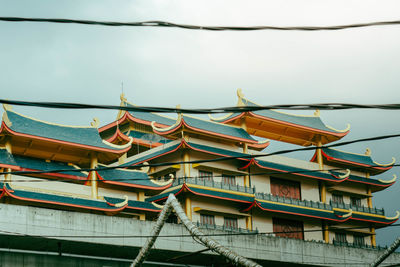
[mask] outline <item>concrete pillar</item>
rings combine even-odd
[[[186,163],[184,165],[184,177],[190,177],[190,164]],[[183,160],[185,162],[189,162],[190,160],[189,152],[188,151],[184,151]]]
[[[90,173],[91,189],[91,197],[94,199],[98,199],[98,185],[97,176],[95,171],[91,171]],[[93,153],[91,156],[90,168],[92,169],[96,168],[98,164],[98,160],[97,155]]]
[[[185,202],[185,213],[187,217],[188,217],[191,222],[192,220],[192,206],[191,199],[187,196],[186,195]]]

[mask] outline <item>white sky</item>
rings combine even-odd
[[[336,102],[367,103],[400,103],[400,76],[400,26],[389,26],[326,32],[285,32],[279,31],[227,32],[191,31],[182,29],[110,27],[40,23],[20,23],[0,22],[0,98],[36,101],[60,101],[118,105],[122,81],[127,99],[139,105],[164,106],[172,107],[178,104],[188,108],[233,106],[236,102],[235,89],[242,88],[246,97],[261,104]],[[89,1],[0,1],[0,16],[41,17],[125,21],[164,20],[178,23],[212,25],[274,25],[281,26],[304,25],[333,25],[399,19],[400,1],[310,1],[306,0],[282,1],[197,1]],[[354,110],[350,111],[322,111],[322,118],[327,124],[344,129],[347,123],[352,124],[351,133],[343,140],[349,140],[378,135],[400,133],[399,111]],[[14,107],[18,111],[46,120],[68,124],[88,125],[93,117],[98,116],[102,125],[115,119],[117,111],[69,111]],[[393,155],[400,161],[400,139],[392,139],[371,143],[365,143],[342,148],[354,152],[363,153],[368,146],[372,149],[374,159],[379,162],[390,162]],[[374,205],[385,208],[387,216],[393,216],[400,203],[400,185],[398,183],[374,197]],[[381,244],[390,244],[400,233],[399,226],[381,230],[377,240]],[[393,173],[399,173],[399,168],[394,168],[379,178],[390,179]],[[274,143],[267,152],[288,147]],[[289,154],[288,156],[309,159],[309,154]]]

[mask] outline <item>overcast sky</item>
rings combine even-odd
[[[338,102],[365,103],[400,103],[400,37],[400,26],[388,26],[325,32],[296,32],[282,31],[226,32],[193,31],[181,29],[110,27],[40,23],[20,23],[0,22],[0,98],[35,101],[59,101],[118,105],[122,81],[127,99],[135,104],[173,107],[178,104],[188,108],[232,106],[236,104],[236,89],[241,87],[246,97],[264,105],[294,103]],[[88,1],[0,1],[0,16],[41,17],[98,20],[129,21],[162,20],[179,23],[210,25],[238,25],[243,26],[266,25],[286,26],[299,25],[333,25],[399,19],[400,1],[312,1],[308,0],[278,1],[151,1]],[[351,124],[351,132],[343,141],[400,132],[399,117],[400,111],[352,110],[348,111],[322,111],[321,116],[326,124],[342,129]],[[69,111],[14,107],[18,111],[42,119],[65,124],[88,125],[93,117],[99,117],[101,125],[115,119],[117,111]],[[364,143],[341,148],[353,152],[364,153],[366,147],[371,147],[373,158],[379,162],[390,162],[392,157],[400,158],[400,139],[392,139],[371,143]],[[393,216],[400,207],[400,182],[375,196],[374,205],[385,208],[387,216]],[[378,232],[378,244],[390,244],[400,233],[400,227],[392,227]],[[400,168],[394,168],[378,178],[389,180]],[[287,155],[308,160],[311,153]],[[273,143],[267,152],[288,147]]]

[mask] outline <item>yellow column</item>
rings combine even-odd
[[[145,201],[145,193],[142,191],[141,191],[137,193],[137,200],[139,201],[143,201],[141,202]],[[146,217],[144,213],[140,213],[142,214],[139,214],[139,220],[143,220],[144,221]]]
[[[95,171],[91,171],[90,173],[91,187],[91,195],[93,199],[97,199],[98,197],[98,185],[96,173]],[[98,159],[96,154],[92,154],[91,157],[90,168],[93,169],[97,167],[98,163]]]
[[[118,163],[120,164],[124,164],[126,161],[127,157],[127,153],[125,153],[119,158],[118,159]]]
[[[190,177],[190,164],[185,163],[184,166],[184,177]],[[184,151],[183,160],[185,162],[189,162],[190,160],[189,152],[188,151]]]
[[[187,196],[186,195],[185,202],[185,212],[190,221],[192,221],[192,208],[191,199]]]
[[[245,175],[244,178],[244,184],[246,187],[250,187],[250,180],[249,175]]]
[[[370,228],[371,234],[371,245],[375,247],[376,247],[376,241],[375,228],[373,227]]]
[[[8,153],[12,154],[12,146],[10,141],[10,137],[7,137],[5,144],[5,147]],[[5,174],[4,181],[7,182],[11,182],[11,174],[7,173],[9,174]],[[7,172],[11,172],[11,169],[10,168],[6,168],[5,171]]]
[[[251,231],[253,229],[252,224],[252,217],[250,216],[248,217],[246,217],[246,229]]]
[[[321,138],[319,135],[317,143],[317,161],[319,165],[319,169],[322,171],[324,169],[323,162],[322,153],[322,149],[320,148],[322,145]],[[326,203],[326,186],[324,181],[321,181],[321,202]]]
[[[368,196],[367,200],[367,204],[369,208],[372,208],[372,196],[370,187],[368,187],[367,192]]]
[[[245,118],[242,117],[241,120],[241,128],[242,128],[246,131],[247,131],[247,127],[246,123]]]
[[[327,224],[324,221],[322,225],[323,229],[323,238],[325,243],[329,243],[329,233]]]

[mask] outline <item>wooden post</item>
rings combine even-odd
[[[97,176],[95,171],[91,171],[90,173],[91,187],[91,195],[93,199],[98,199],[98,187]],[[90,168],[92,169],[96,168],[98,164],[98,160],[97,155],[93,153],[91,156]]]

